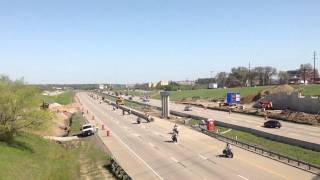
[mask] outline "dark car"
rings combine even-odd
[[[271,128],[281,128],[281,123],[278,121],[274,120],[270,120],[264,123],[264,127]]]

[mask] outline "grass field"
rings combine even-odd
[[[67,91],[59,95],[55,96],[43,96],[45,102],[50,103],[58,103],[64,105],[65,105],[69,104],[73,102],[73,100],[75,93],[72,91]]]
[[[17,137],[16,136],[16,141],[10,145],[0,142],[0,177],[4,179],[72,179],[76,179],[79,175],[78,169],[77,158],[79,154],[79,149],[67,150],[60,145],[50,142],[38,136],[30,134],[23,134]]]
[[[302,89],[302,94],[306,96],[320,96],[320,85],[301,85],[297,86],[292,86],[297,89]]]
[[[200,97],[201,99],[216,98],[221,98],[225,97],[226,93],[231,91],[232,92],[239,92],[243,98],[244,97],[249,95],[253,95],[258,94],[258,93],[271,87],[272,86],[262,86],[260,87],[255,87],[249,88],[251,87],[238,88],[218,89],[201,89],[197,90],[177,91],[172,91],[170,95],[170,99],[174,101],[176,101],[181,100],[185,98]],[[158,94],[153,98],[160,99],[160,94]]]
[[[108,158],[105,153],[96,146],[90,138],[83,139],[79,146],[69,146],[66,144],[68,148],[57,143],[46,140],[39,136],[27,133],[23,133],[16,137],[14,142],[11,145],[0,141],[0,179],[12,180],[15,179],[27,179],[40,180],[45,179],[60,180],[79,179],[80,175],[80,156],[85,158],[89,163],[91,165],[99,164],[102,159],[103,163],[108,163]],[[83,120],[80,115],[75,116],[72,129],[78,132]]]
[[[185,98],[199,97],[202,99],[217,98],[221,98],[225,97],[226,93],[230,91],[233,92],[239,92],[241,95],[241,97],[245,97],[251,95],[255,95],[262,91],[274,87],[272,86],[259,86],[257,87],[249,87],[239,88],[217,89],[200,89],[196,90],[176,91],[170,91],[171,95],[170,96],[171,100],[176,101],[181,100]],[[303,95],[320,96],[320,85],[291,85],[296,89],[302,89]],[[140,92],[136,91],[131,91],[127,92],[131,95],[138,96],[151,96],[151,98],[160,99],[160,93],[157,91],[149,91],[145,93]],[[124,93],[127,91],[123,91]]]

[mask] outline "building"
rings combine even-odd
[[[320,80],[319,79],[318,71],[316,71],[316,79],[314,79],[314,71],[313,69],[309,69],[303,70],[299,69],[297,70],[293,70],[287,71],[287,73],[289,77],[289,84],[301,84],[316,83]]]
[[[101,90],[105,89],[105,86],[102,84],[100,84],[98,88]]]
[[[161,87],[164,86],[168,86],[169,85],[169,81],[166,81],[162,80],[158,82],[157,86]]]
[[[179,85],[194,85],[195,83],[195,81],[192,81],[186,80],[184,81],[175,81],[175,83],[177,83]]]
[[[218,88],[218,84],[216,83],[209,83],[209,84],[208,88],[211,89],[217,89]]]
[[[195,83],[198,84],[203,84],[216,83],[216,79],[214,78],[200,78],[196,80]]]
[[[156,83],[150,82],[148,84],[147,82],[147,87],[150,88],[154,88],[158,85]]]

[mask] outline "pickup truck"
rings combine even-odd
[[[94,135],[95,131],[94,126],[90,124],[85,124],[81,127],[80,131],[81,129],[82,136],[89,136]]]

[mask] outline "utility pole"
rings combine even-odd
[[[313,82],[315,85],[316,75],[316,51],[314,51],[313,56],[314,63],[314,67],[313,76],[314,74]]]
[[[213,80],[213,73],[216,71],[210,71],[210,74],[211,78],[210,82],[214,83]]]
[[[303,66],[304,78],[304,86],[306,83],[306,70],[305,66]]]
[[[251,62],[249,60],[249,79],[250,87],[252,87],[252,83],[251,70]]]

